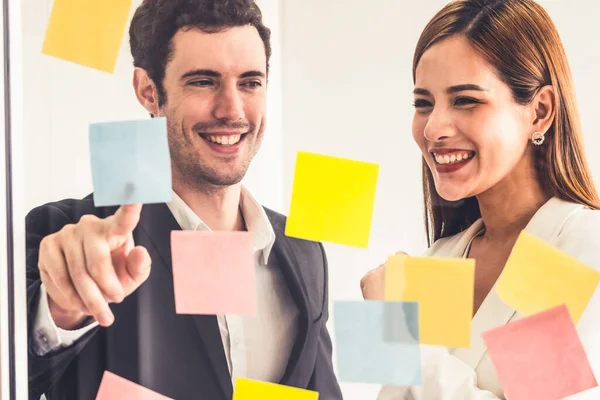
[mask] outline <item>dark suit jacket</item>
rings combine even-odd
[[[40,277],[37,265],[39,246],[42,238],[61,229],[64,225],[77,222],[85,213],[104,218],[114,213],[117,207],[95,208],[91,195],[82,200],[66,200],[41,206],[31,211],[26,218],[27,238],[27,280],[29,339],[29,393],[31,399],[38,399],[44,392],[49,400],[94,400],[105,369],[173,399],[227,400],[232,398],[232,386],[216,317],[199,315],[181,315],[175,313],[170,246],[170,231],[181,229],[165,204],[147,205],[143,207],[139,224],[134,232],[135,244],[146,247],[152,259],[152,269],[149,279],[120,304],[111,304],[116,320],[109,328],[95,328],[71,346],[42,357],[36,356],[32,350],[32,329],[39,299]],[[327,263],[322,244],[286,237],[284,233],[286,218],[282,215],[266,209],[276,235],[276,240],[270,257],[275,257],[299,311],[298,332],[281,384],[318,391],[322,400],[336,400],[342,397],[332,366],[332,345],[326,326],[328,315]]]

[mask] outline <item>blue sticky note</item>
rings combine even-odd
[[[170,155],[168,145],[166,121],[165,117],[147,120],[90,124],[89,134],[93,184],[94,188],[94,203],[96,207],[141,203],[145,204],[170,202],[172,197],[171,166]]]
[[[387,384],[405,386],[421,385],[421,370],[418,327],[418,302],[351,301],[335,301],[334,306],[334,317],[338,376],[341,381],[362,383]]]
[[[396,342],[409,344],[420,343],[419,328],[419,311],[418,302],[388,302],[383,308],[383,340],[386,341]]]

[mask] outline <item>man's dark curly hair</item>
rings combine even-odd
[[[270,29],[263,25],[262,14],[254,0],[144,0],[135,12],[129,30],[131,52],[134,60],[134,66],[145,69],[157,88],[159,105],[163,105],[166,101],[166,95],[163,84],[165,69],[172,56],[172,38],[181,28],[197,28],[208,33],[216,33],[234,27],[253,25],[257,30],[264,44],[267,63],[267,74],[269,67],[269,60],[271,55],[270,34]]]

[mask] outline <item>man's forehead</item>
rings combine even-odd
[[[266,58],[264,44],[255,27],[250,26],[228,28],[214,33],[207,33],[197,28],[182,29],[172,38],[173,52],[170,63],[175,73],[184,73],[192,69],[208,69],[216,71],[222,74],[233,74],[238,75],[251,70],[266,73]]]

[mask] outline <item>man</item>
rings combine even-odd
[[[135,66],[134,87],[138,100],[153,117],[166,117],[172,164],[173,202],[165,204],[94,208],[92,195],[82,200],[65,200],[35,208],[27,217],[27,264],[30,349],[29,368],[30,398],[37,399],[44,392],[49,400],[94,399],[105,369],[173,399],[231,400],[234,381],[238,376],[319,391],[321,399],[342,399],[331,363],[331,341],[325,326],[328,316],[327,263],[321,244],[285,237],[285,217],[260,206],[240,183],[261,143],[265,126],[265,102],[271,32],[263,25],[260,10],[252,0],[145,0],[135,13],[130,28],[130,44]],[[247,317],[227,315],[205,316],[175,314],[169,232],[177,230],[247,230],[252,233],[256,254],[257,316]]]

